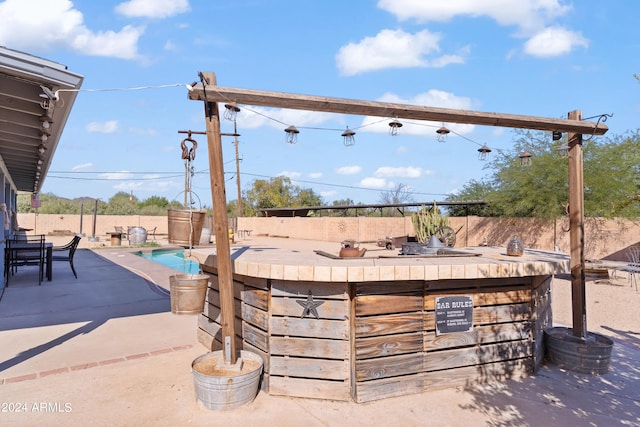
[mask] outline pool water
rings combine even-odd
[[[153,250],[150,252],[138,252],[137,255],[149,260],[174,269],[186,274],[200,274],[200,263],[191,259],[185,258],[184,250],[178,249],[176,250]]]

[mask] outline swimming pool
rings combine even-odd
[[[185,258],[184,250],[180,249],[161,249],[159,250],[153,250],[149,252],[138,252],[137,255],[149,260],[174,269],[186,274],[200,274],[200,267],[199,262],[191,259]]]

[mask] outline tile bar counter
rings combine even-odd
[[[266,360],[262,389],[270,394],[312,398],[364,402],[440,388],[463,386],[490,380],[524,377],[536,371],[544,358],[543,329],[552,326],[550,287],[554,275],[570,272],[570,256],[560,253],[526,249],[522,257],[509,257],[503,247],[472,247],[455,249],[457,256],[406,256],[394,251],[369,248],[363,257],[336,259],[319,254],[340,252],[338,243],[279,239],[258,239],[246,245],[232,247],[237,344],[240,348],[258,353]],[[202,270],[211,277],[203,312],[198,319],[198,340],[210,350],[222,349],[219,294],[215,254],[210,254],[202,264]]]

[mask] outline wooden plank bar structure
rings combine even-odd
[[[575,336],[584,337],[586,325],[584,285],[583,187],[582,170],[582,134],[603,135],[609,130],[599,119],[597,123],[582,121],[580,112],[571,112],[568,120],[438,108],[423,106],[218,87],[214,73],[200,73],[201,82],[189,90],[188,99],[204,101],[208,141],[216,246],[216,253],[205,271],[215,277],[199,327],[200,340],[212,350],[218,344],[222,347],[226,362],[235,363],[238,351],[236,339],[246,348],[254,349],[265,357],[266,388],[275,393],[333,399],[352,398],[363,401],[423,390],[429,385],[459,384],[469,381],[508,377],[534,371],[543,357],[542,330],[552,324],[548,288],[552,274],[563,271],[552,258],[534,262],[493,262],[443,265],[435,262],[420,267],[381,263],[356,269],[326,267],[318,270],[331,275],[314,278],[317,259],[309,267],[299,263],[288,264],[253,261],[251,269],[231,257],[227,234],[226,197],[219,116],[217,102],[224,102],[337,113],[565,132],[569,132],[570,156],[569,167],[571,266]],[[463,289],[473,308],[472,329],[445,338],[433,337],[434,325],[431,297],[456,294],[456,289]],[[517,287],[488,293],[477,290],[486,287],[502,287],[508,285]],[[302,320],[293,321],[292,314],[303,306]],[[515,301],[490,305],[491,300],[500,301],[507,297]],[[525,278],[513,284],[513,277]],[[458,285],[456,279],[470,280]]]
[[[262,388],[270,394],[335,400],[364,402],[446,387],[463,386],[496,379],[518,378],[534,373],[544,358],[543,330],[552,325],[550,289],[553,274],[568,271],[570,263],[566,255],[540,251],[517,258],[505,256],[502,248],[466,248],[477,256],[430,259],[405,257],[341,260],[322,257],[311,250],[245,245],[233,263],[233,291],[238,344],[261,355],[266,362]],[[212,351],[223,347],[220,304],[221,284],[216,256],[212,254],[202,266],[204,273],[211,276],[204,313],[199,318],[199,341]],[[439,298],[469,297],[472,328],[466,331],[442,333],[437,328]],[[305,311],[310,302],[313,310]]]

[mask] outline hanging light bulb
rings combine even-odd
[[[347,127],[345,131],[342,133],[343,141],[344,145],[348,147],[354,145],[355,143],[355,137],[356,132],[352,130]]]
[[[478,159],[482,161],[486,160],[486,159],[488,155],[492,150],[485,144],[477,150],[479,152]]]
[[[42,144],[46,144],[48,140],[49,134],[48,132],[42,131],[40,135],[40,137]]]
[[[524,152],[519,155],[519,157],[521,166],[530,166],[531,164],[531,160],[532,154],[527,151]]]
[[[38,146],[38,151],[40,154],[44,154],[46,150],[46,147],[42,144]]]
[[[41,125],[42,129],[46,132],[48,132],[52,125],[53,121],[53,119],[47,114],[43,114],[45,115],[40,116]]]
[[[292,144],[296,144],[297,142],[297,136],[299,133],[299,131],[295,126],[291,125],[285,129],[286,134],[286,142]]]
[[[567,144],[563,144],[557,147],[558,156],[562,158],[568,158],[569,156],[569,147]]]
[[[447,136],[450,132],[449,128],[448,130],[444,125],[440,127],[440,128],[436,130],[438,143],[439,142],[445,142],[447,138]]]
[[[399,127],[400,129],[403,125],[401,122],[396,119],[393,119],[389,124],[389,134],[392,136],[396,136],[398,133]]]
[[[225,119],[230,121],[234,121],[236,118],[237,114],[240,110],[240,109],[235,102],[232,102],[225,104],[225,111],[223,117]]]

